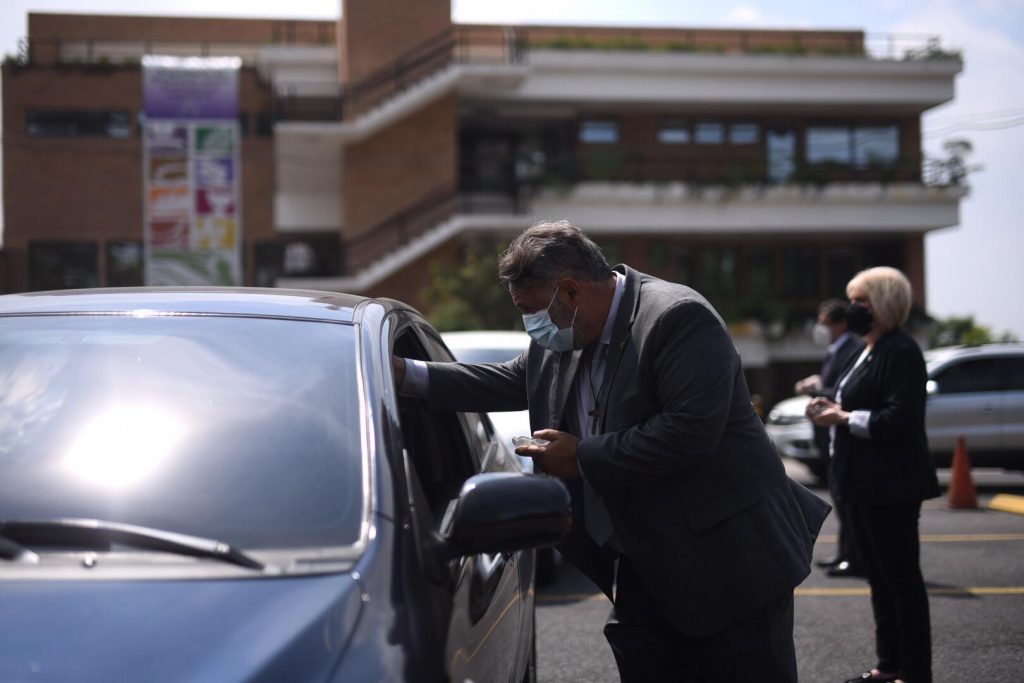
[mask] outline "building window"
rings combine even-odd
[[[98,286],[97,245],[91,242],[29,242],[29,288],[33,291],[38,291],[94,287]]]
[[[617,241],[607,241],[603,240],[598,243],[598,245],[609,264],[614,265],[618,264],[622,262],[622,253],[621,244]]]
[[[811,164],[817,164],[832,163],[846,165],[851,164],[851,136],[849,127],[827,127],[821,126],[808,128],[806,134],[806,161]]]
[[[811,164],[832,163],[859,168],[895,165],[899,159],[899,128],[895,125],[875,126],[817,126],[808,128],[806,135],[806,161]]]
[[[760,299],[771,299],[774,293],[775,278],[774,273],[774,252],[768,248],[752,248],[747,255],[747,292]]]
[[[126,110],[30,110],[26,114],[26,130],[29,137],[94,137],[127,138],[131,136],[131,114]]]
[[[826,286],[825,296],[832,296],[842,299],[846,299],[846,285],[859,269],[856,251],[852,247],[844,246],[829,247],[825,256]]]
[[[757,123],[732,123],[729,128],[729,143],[737,145],[750,144],[757,144],[760,139],[760,129]]]
[[[698,256],[697,290],[709,297],[734,293],[736,288],[737,270],[736,254],[734,249],[729,247],[704,247],[699,251]]]
[[[853,129],[853,144],[854,164],[859,167],[874,166],[888,166],[896,164],[899,158],[899,132],[896,124],[887,126],[858,126]]]
[[[266,287],[274,286],[276,278],[283,276],[322,277],[338,276],[342,271],[341,245],[336,235],[326,234],[296,234],[273,241],[259,242],[254,245],[253,254],[255,263],[253,279],[255,286]]]
[[[619,143],[620,137],[619,122],[607,120],[585,120],[581,122],[579,132],[579,142],[587,144],[610,144]]]
[[[658,142],[664,144],[686,144],[691,142],[691,132],[689,123],[683,119],[665,117],[661,120],[658,132]]]
[[[680,245],[676,247],[674,257],[674,274],[676,282],[688,285],[693,285],[692,251],[688,246]]]
[[[143,255],[143,247],[141,241],[111,241],[106,243],[106,285],[110,287],[127,287],[144,285]]]
[[[721,122],[705,121],[703,122],[698,122],[695,127],[695,139],[698,144],[722,144],[725,140],[725,127]]]
[[[812,245],[790,245],[783,248],[783,292],[784,296],[798,299],[813,300],[820,297],[820,248]]]
[[[654,272],[659,272],[666,268],[668,260],[668,250],[664,242],[654,242],[649,246],[648,261],[647,267]]]
[[[256,135],[260,137],[271,137],[273,134],[274,121],[272,112],[268,111],[261,111],[257,114]]]

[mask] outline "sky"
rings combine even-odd
[[[982,167],[969,176],[970,195],[961,202],[960,225],[929,233],[926,239],[926,287],[929,313],[940,318],[970,315],[996,333],[1009,332],[1024,340],[1024,189],[1019,164],[1024,158],[1024,0],[863,0],[854,4],[801,0],[711,2],[691,0],[533,0],[452,0],[453,18],[458,22],[692,27],[859,29],[867,32],[869,43],[884,42],[886,35],[940,36],[944,48],[962,50],[965,68],[956,80],[956,100],[925,113],[922,123],[925,154],[943,157],[942,145],[947,139],[969,138],[975,150],[969,161]],[[14,54],[19,37],[26,35],[26,18],[29,11],[160,15],[332,19],[339,16],[341,0],[148,0],[143,5],[136,0],[0,0],[0,52]]]

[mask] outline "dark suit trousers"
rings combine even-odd
[[[908,683],[930,683],[932,679],[929,605],[925,585],[920,568],[919,527],[920,502],[877,505],[868,505],[851,501],[849,505],[850,517],[862,566],[870,585],[876,637],[877,668],[884,672],[897,673]]]
[[[753,610],[747,618],[718,633],[699,638],[683,635],[669,622],[644,587],[639,577],[625,555],[617,561],[615,605],[603,631],[615,655],[621,680],[625,683],[645,683],[667,681],[722,683],[747,683],[760,680],[785,683],[798,681],[793,637],[793,596],[791,592],[765,607]]]

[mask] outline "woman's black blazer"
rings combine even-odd
[[[928,447],[925,426],[927,372],[922,352],[915,341],[899,327],[880,337],[861,365],[849,371],[849,377],[841,389],[842,409],[848,411],[871,410],[869,426],[871,439],[852,436],[847,426],[837,426],[830,475],[835,478],[835,490],[843,501],[877,504],[920,501],[940,495],[935,469]]]

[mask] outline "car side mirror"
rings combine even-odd
[[[939,393],[939,387],[938,383],[934,380],[928,380],[926,384],[926,391],[927,395],[935,395]]]
[[[457,499],[453,500],[446,513],[441,526],[441,535],[450,556],[513,552],[556,544],[569,532],[572,524],[570,495],[561,481],[551,476],[510,472],[478,474],[466,480]]]

